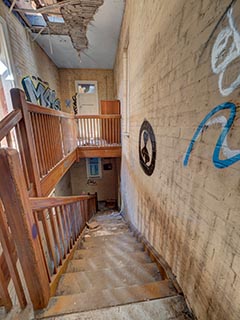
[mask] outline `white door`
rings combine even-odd
[[[79,81],[75,81],[76,90],[77,94],[77,101],[78,113],[84,115],[94,115],[99,114],[98,98],[98,94],[97,81],[81,81],[77,80]]]

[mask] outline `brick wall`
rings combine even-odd
[[[114,93],[113,86],[113,70],[103,69],[59,69],[60,80],[61,92],[61,99],[63,106],[65,105],[64,101],[68,99],[72,100],[72,96],[76,93],[75,84],[75,80],[88,80],[88,81],[92,80],[98,82],[98,92],[99,104],[101,100],[114,100],[113,91]]]
[[[240,30],[240,5],[237,1],[230,12],[224,15],[230,1],[212,1],[208,0],[190,1],[183,0],[145,1],[128,0],[126,4],[126,8],[115,67],[115,95],[123,104],[125,97],[123,63],[123,51],[129,31],[129,44],[130,136],[123,136],[122,177],[122,193],[125,211],[132,222],[146,237],[169,264],[198,319],[216,319],[220,320],[239,319],[240,309],[240,165],[239,157],[240,150],[240,129],[239,108],[226,140],[216,143],[230,115],[230,109],[223,109],[224,105],[209,120],[215,119],[215,124],[209,122],[197,139],[191,152],[187,165],[183,166],[183,160],[194,133],[204,118],[217,106],[229,101],[240,102],[239,93],[240,54],[234,46],[232,54],[230,48],[233,38],[238,41]],[[145,175],[139,163],[138,141],[140,128],[145,117],[151,124],[155,133],[157,150],[155,170],[151,176]],[[228,160],[220,163],[224,168],[217,168],[217,156],[212,157],[214,151],[220,150],[220,159]],[[225,44],[227,48],[220,56],[220,46]]]
[[[13,14],[8,14],[9,10],[1,0],[0,5],[0,15],[6,22],[9,35],[9,38],[13,61],[16,77],[16,86],[22,89],[21,81],[23,77],[28,76],[36,76],[49,83],[50,88],[55,90],[59,94],[60,91],[58,70],[56,66],[35,41],[33,42],[31,36],[24,28]]]

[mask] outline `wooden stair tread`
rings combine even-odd
[[[107,307],[120,305],[149,300],[163,298],[177,295],[175,288],[172,285],[171,281],[167,280],[162,280],[164,281],[159,281],[142,285],[137,285],[125,287],[118,288],[114,288],[103,290],[94,290],[94,293],[90,297],[88,293],[75,294],[71,295],[52,297],[50,300],[48,307],[41,312],[37,314],[37,318],[41,318],[57,316],[70,313],[99,309]]]
[[[98,257],[93,257],[96,259],[81,259],[83,260],[76,259],[69,261],[66,271],[66,273],[71,272],[92,271],[96,271],[102,269],[112,269],[120,267],[129,266],[129,267],[133,266],[140,267],[144,264],[148,264],[152,263],[151,259],[147,256],[143,255],[137,255],[135,254],[134,256],[126,256],[125,257],[121,256],[114,256],[109,259],[102,259]],[[134,257],[135,256],[136,258],[135,260]]]
[[[120,267],[122,268],[101,269],[96,271],[80,272],[66,273],[61,276],[55,296],[56,295],[63,295],[74,294],[82,292],[86,292],[95,289],[99,289],[123,287],[130,286],[136,284],[136,285],[158,281],[162,279],[157,267],[154,263],[147,263],[149,264],[142,265],[142,267],[135,266],[129,267],[131,266]]]

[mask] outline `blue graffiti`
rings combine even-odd
[[[213,163],[216,168],[225,168],[232,165],[236,162],[240,160],[240,150],[228,150],[234,155],[222,160],[219,158],[220,152],[222,148],[226,148],[227,140],[227,136],[232,125],[234,121],[236,113],[236,105],[233,103],[227,102],[222,104],[221,104],[216,107],[210,112],[206,116],[201,122],[194,134],[191,141],[189,145],[183,161],[184,166],[188,165],[190,155],[192,151],[194,145],[196,141],[205,128],[207,128],[209,124],[218,123],[218,121],[208,122],[209,119],[218,112],[225,109],[230,109],[230,114],[228,120],[224,117],[221,118],[226,120],[219,121],[223,124],[221,133],[218,139],[214,150],[212,159]]]
[[[42,106],[48,107],[56,110],[60,110],[61,109],[60,104],[60,102],[58,98],[56,98],[56,92],[48,87],[45,82],[44,83],[41,79],[34,77],[30,77],[28,76],[22,79],[22,85],[24,89],[28,101],[29,101],[34,104],[38,104],[38,103]],[[32,80],[32,79],[38,81],[36,87],[34,84]]]

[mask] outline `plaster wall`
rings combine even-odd
[[[123,51],[128,41],[129,70],[130,130],[129,135],[123,135],[121,186],[124,210],[130,220],[144,235],[169,264],[197,318],[201,320],[212,319],[225,320],[230,319],[239,320],[240,308],[240,170],[239,110],[240,38],[240,2],[233,2],[232,11],[229,7],[229,1],[188,1],[184,0],[142,1],[127,0],[114,73],[116,98],[121,100],[123,108],[126,94],[123,60]],[[157,150],[155,170],[151,176],[145,174],[139,163],[139,130],[145,118],[150,122],[155,133]],[[223,108],[228,101],[235,101],[238,109]],[[194,142],[193,136],[204,118],[204,124]],[[228,122],[231,114],[236,116],[232,123]],[[215,106],[220,106],[216,112]],[[193,149],[189,151],[192,142]],[[219,160],[216,154],[219,150]],[[186,153],[189,157],[186,162]]]
[[[119,173],[118,169],[119,165],[119,161],[115,158],[111,158],[107,159],[102,157],[101,161],[102,171],[102,178],[96,179],[89,179],[93,182],[91,183],[87,176],[86,163],[86,159],[80,159],[80,161],[72,166],[70,170],[71,177],[72,195],[77,195],[85,193],[85,194],[89,193],[93,194],[93,193],[97,192],[98,196],[98,201],[103,201],[109,199],[113,199],[117,200],[118,196],[118,181]],[[108,163],[112,165],[112,170],[104,170],[103,165]]]

